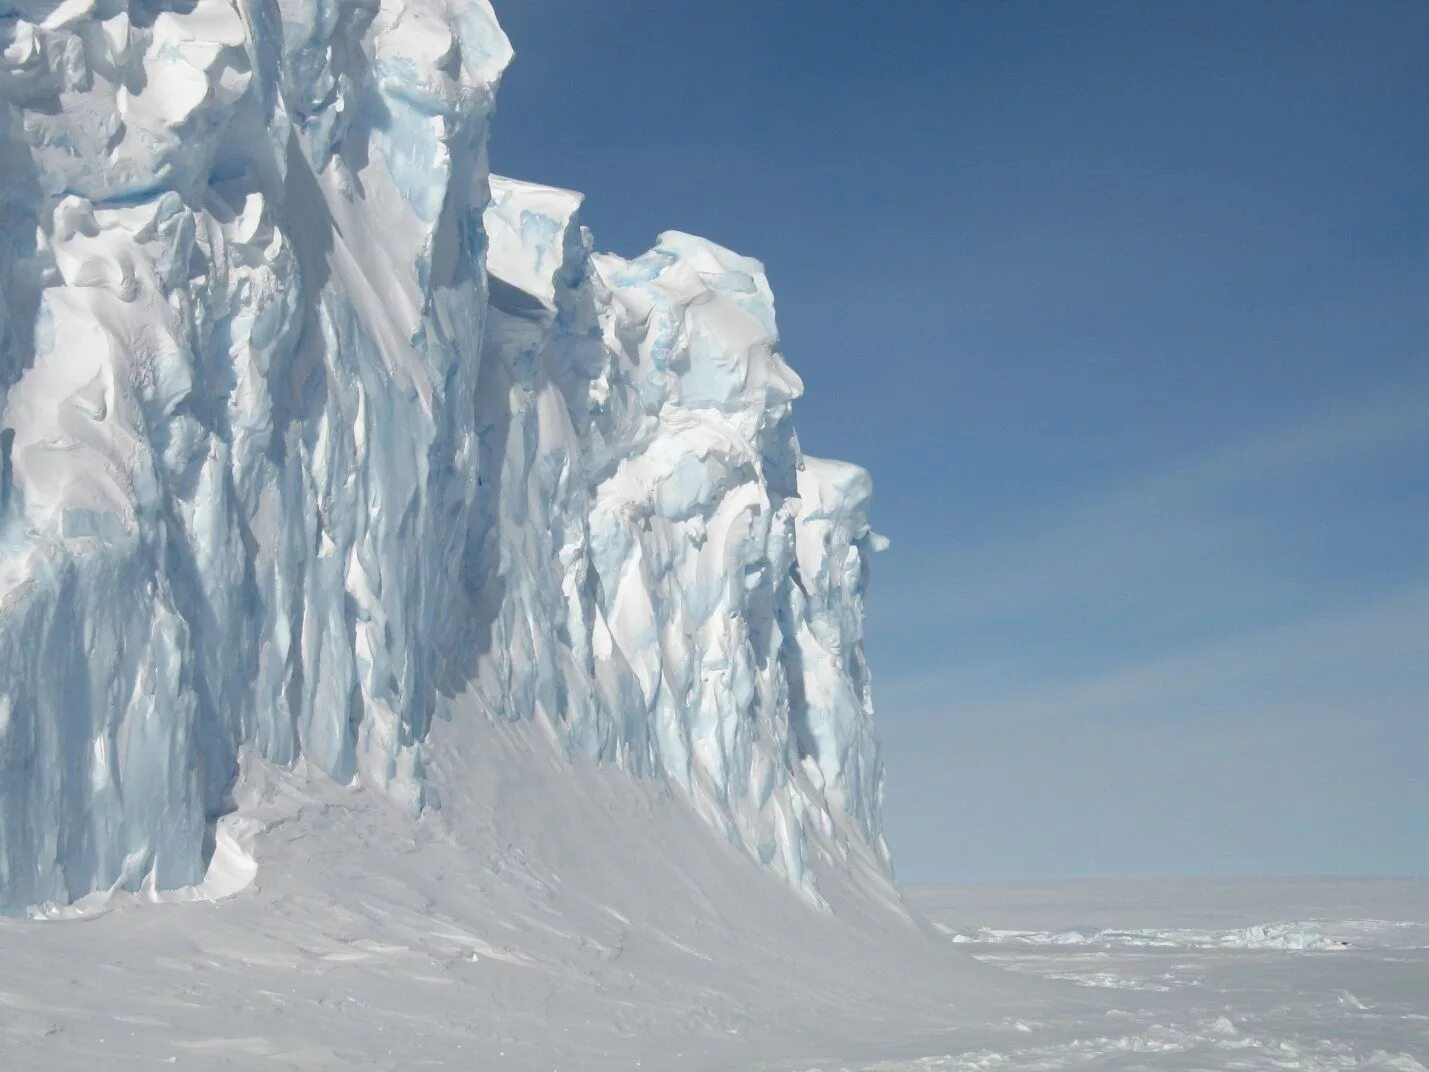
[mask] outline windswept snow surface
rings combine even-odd
[[[834,1054],[872,1061],[888,1052],[888,1038],[934,1046],[943,1026],[960,1020],[994,1021],[1044,984],[981,966],[904,912],[874,868],[848,868],[820,835],[811,838],[810,862],[831,910],[819,912],[783,878],[716,836],[669,782],[561,756],[539,724],[483,719],[469,694],[439,705],[430,778],[444,805],[413,821],[370,791],[246,758],[237,814],[257,826],[254,881],[225,900],[151,904],[148,893],[110,895],[57,922],[0,918],[0,1067],[11,1070],[247,1069],[659,1069],[719,1072],[781,1067]]]
[[[1107,928],[1236,933],[1263,921],[1300,920],[1350,943],[1341,949],[955,943],[810,853],[832,912],[816,912],[776,875],[709,835],[708,828],[667,784],[556,755],[536,725],[460,718],[473,701],[459,697],[433,729],[446,760],[430,772],[447,805],[413,823],[368,791],[337,786],[323,776],[246,761],[239,815],[257,824],[255,881],[225,901],[149,905],[145,895],[113,895],[78,922],[0,921],[0,1067],[19,1070],[276,1069],[476,1069],[701,1072],[1051,1072],[1086,1069],[1182,1072],[1423,1072],[1429,1061],[1429,881],[1286,880],[1223,884],[1139,882],[908,890],[908,901],[945,929],[1054,934]]]
[[[1311,1070],[1377,1069],[1418,1072],[1429,1066],[1429,879],[1240,879],[1236,880],[1104,880],[1011,886],[928,887],[906,890],[908,901],[958,946],[982,962],[1024,977],[1056,981],[1101,996],[1096,1013],[1079,1013],[1074,1024],[1059,1007],[1029,1001],[1018,1018],[1024,1038],[1018,1045],[952,1046],[943,1054],[912,1060],[830,1066],[865,1072],[960,1072],[987,1069]]]

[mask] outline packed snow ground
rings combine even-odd
[[[414,821],[374,790],[338,786],[324,776],[249,762],[236,818],[252,831],[253,880],[224,900],[150,904],[144,893],[93,897],[46,920],[0,919],[0,1069],[150,1069],[169,1063],[185,1069],[738,1069],[835,1053],[873,1060],[887,1053],[885,1042],[936,1032],[956,1019],[993,1020],[1031,990],[1056,988],[978,964],[901,910],[891,884],[818,845],[813,857],[831,911],[820,911],[784,879],[714,833],[677,789],[658,779],[633,779],[613,765],[561,757],[538,722],[498,723],[470,716],[470,696],[438,719],[439,761],[429,773],[444,806]]]
[[[468,718],[471,697],[456,698],[434,729],[446,762],[430,772],[445,806],[414,821],[378,793],[247,760],[239,810],[219,824],[206,901],[186,892],[98,895],[45,919],[0,919],[0,1067],[8,1070],[297,1068],[893,1072],[1084,1069],[1422,1071],[1429,1060],[1429,881],[1291,880],[1216,884],[1122,883],[907,889],[905,909],[876,874],[817,843],[812,858],[831,911],[817,911],[785,880],[716,836],[677,789],[553,750],[541,724]]]
[[[1054,1005],[1028,1007],[1023,1018],[1025,1044],[1009,1049],[950,1046],[946,1054],[916,1061],[851,1065],[860,1072],[910,1070],[1036,1069],[1307,1070],[1389,1069],[1418,1072],[1429,1062],[1429,879],[1243,879],[1239,880],[1108,880],[999,887],[924,887],[905,890],[909,903],[977,960],[1017,974],[1067,983],[1102,996],[1097,1014],[1067,1013]]]

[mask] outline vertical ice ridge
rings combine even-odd
[[[816,898],[811,856],[866,843],[881,866],[880,773],[860,643],[869,534],[866,473],[801,456],[790,411],[802,385],[780,356],[771,293],[759,263],[676,231],[635,261],[595,255],[574,193],[487,177],[487,135],[509,46],[485,0],[196,0],[183,3],[17,0],[0,19],[0,872],[0,912],[111,887],[178,886],[201,878],[206,827],[228,807],[240,748],[374,787],[413,813],[432,803],[422,755],[439,694],[472,688],[495,717],[543,720],[568,751],[672,782],[721,833]]]
[[[415,810],[423,804],[419,749],[449,657],[441,641],[466,611],[457,576],[476,492],[475,391],[486,296],[484,272],[485,145],[495,83],[511,50],[482,0],[352,4],[210,0],[171,6],[102,1],[69,6],[24,1],[1,23],[0,130],[5,139],[0,383],[5,387],[4,547],[0,551],[0,703],[0,909],[71,898],[98,887],[191,883],[202,873],[204,825],[225,806],[239,747],[250,742],[279,763],[306,760],[342,781],[359,776]]]
[[[881,773],[861,644],[862,596],[875,543],[865,515],[872,484],[861,468],[802,456],[790,410],[803,385],[780,357],[772,297],[761,265],[704,240],[672,231],[635,261],[592,255],[574,194],[495,178],[487,216],[493,295],[482,372],[484,482],[496,498],[476,556],[477,588],[503,595],[494,623],[497,641],[483,649],[478,682],[491,708],[512,718],[534,711],[562,729],[573,747],[670,778],[727,837],[813,894],[808,835],[853,831],[886,863],[880,831]]]

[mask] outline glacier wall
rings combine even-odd
[[[802,457],[790,410],[803,385],[779,355],[771,292],[760,263],[688,235],[666,232],[654,249],[633,261],[593,254],[572,193],[494,177],[486,223],[490,241],[491,306],[479,388],[484,506],[473,532],[472,578],[488,601],[492,635],[479,640],[476,686],[492,711],[541,714],[559,724],[571,748],[674,780],[718,829],[809,891],[806,832],[814,828],[837,839],[844,819],[887,860],[880,831],[881,775],[861,643],[862,605],[868,558],[878,541],[868,523],[869,475],[855,466]]]
[[[541,719],[563,748],[676,784],[719,831],[816,897],[807,862],[811,831],[832,847],[858,837],[887,863],[879,829],[880,773],[861,643],[862,597],[871,550],[867,475],[855,467],[801,457],[789,412],[800,382],[779,357],[770,290],[758,263],[673,232],[636,261],[595,255],[572,193],[488,177],[486,147],[496,85],[512,52],[485,0],[62,0],[9,0],[0,11],[0,798],[0,911],[114,887],[183,886],[202,877],[208,825],[228,808],[240,749],[374,787],[414,814],[436,802],[422,772],[440,694],[473,689],[494,717]]]

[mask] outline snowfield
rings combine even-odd
[[[295,1068],[736,1069],[834,1054],[876,1058],[890,1037],[906,1040],[970,1016],[985,1020],[1042,984],[978,964],[906,914],[878,870],[844,866],[836,846],[819,843],[813,857],[830,910],[820,911],[779,876],[715,835],[670,785],[557,754],[541,727],[471,718],[472,699],[463,696],[441,713],[434,731],[444,757],[429,773],[445,804],[415,822],[368,789],[339,787],[322,775],[247,763],[237,818],[255,825],[253,881],[224,900],[150,904],[160,893],[109,893],[55,913],[56,921],[0,919],[0,1050],[8,1069],[151,1069],[168,1062],[187,1069]]]
[[[863,600],[875,551],[867,471],[803,454],[793,421],[802,383],[783,358],[771,290],[760,262],[674,230],[633,261],[597,253],[575,193],[491,175],[486,148],[510,47],[487,0],[12,0],[0,10],[0,1071],[187,1069],[842,1070],[1140,1068],[1424,1071],[1429,977],[1424,883],[1274,884],[1238,887],[914,891],[906,902],[895,885],[882,829],[883,776],[863,647]]]
[[[469,699],[456,699],[434,729],[450,765],[431,772],[446,806],[414,823],[371,791],[337,786],[323,776],[245,763],[244,796],[233,819],[251,832],[256,871],[225,865],[227,899],[212,901],[117,892],[56,913],[63,921],[0,919],[0,1050],[6,1070],[296,1068],[893,1072],[1094,1069],[1419,1072],[1429,1066],[1429,880],[1130,881],[906,890],[907,914],[886,885],[867,885],[821,847],[812,854],[831,911],[816,911],[784,881],[711,833],[676,792],[654,780],[633,780],[615,768],[557,756],[538,727],[459,718]],[[1317,936],[1265,945],[1262,934]]]
[[[1416,1072],[1429,1062],[1429,879],[1237,879],[1233,880],[1097,880],[1002,887],[918,888],[906,890],[909,903],[979,961],[1007,971],[1102,992],[1098,1014],[1074,1023],[1051,1007],[1027,1011],[1027,1045],[1008,1050],[960,1051],[907,1064],[852,1066],[862,1069],[1099,1069],[1276,1070],[1391,1069]]]

